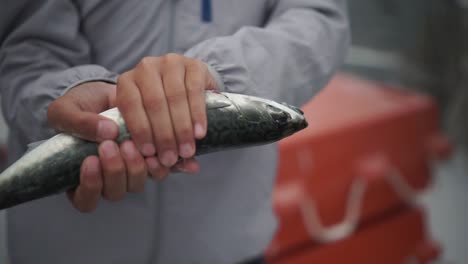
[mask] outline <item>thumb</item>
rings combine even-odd
[[[95,113],[83,111],[78,105],[68,100],[57,100],[49,105],[47,114],[50,125],[57,130],[91,141],[101,142],[105,140],[112,140],[118,137],[118,127],[115,122],[105,117]]]

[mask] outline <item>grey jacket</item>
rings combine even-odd
[[[260,96],[296,105],[300,105],[311,99],[327,82],[343,60],[349,37],[345,0],[214,0],[210,1],[184,0],[2,0],[0,11],[0,84],[4,116],[11,129],[9,144],[12,160],[16,159],[25,152],[27,143],[49,137],[55,132],[47,127],[46,114],[47,105],[67,89],[83,82],[95,80],[115,81],[118,74],[130,69],[144,56],[157,56],[173,51],[204,61],[216,71],[226,91]],[[91,214],[82,214],[74,210],[63,194],[40,200],[8,210],[8,233],[9,253],[14,263],[97,263],[101,264],[136,263],[234,263],[259,253],[269,244],[276,227],[271,201],[277,155],[275,145],[259,147],[200,156],[201,172],[197,175],[174,174],[162,183],[149,181],[143,194],[128,194],[122,202],[112,203],[101,201],[97,211]]]

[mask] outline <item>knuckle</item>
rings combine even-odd
[[[119,75],[117,79],[117,85],[118,87],[127,83],[132,79],[131,77],[131,73],[132,72],[128,71],[126,72],[125,72]]]
[[[207,64],[204,63],[204,62],[196,60],[196,65],[197,65],[196,67],[200,69],[198,70],[200,70],[202,74],[206,74],[209,73]]]
[[[208,71],[207,67],[205,63],[199,60],[191,59],[190,59],[188,63],[188,67],[193,68],[191,69],[196,69],[198,72],[203,73]]]
[[[186,96],[184,92],[180,91],[174,91],[176,92],[169,93],[166,95],[167,99],[167,102],[170,104],[177,104],[183,102],[185,99],[186,101]]]
[[[195,79],[191,78],[193,79],[188,80],[186,86],[187,92],[189,96],[199,95],[203,90],[203,88],[204,82],[203,82],[199,79]]]
[[[126,97],[117,97],[117,99],[116,103],[119,110],[125,113],[131,111],[135,104],[135,103],[132,98]]]
[[[150,98],[145,99],[143,103],[146,110],[147,110],[150,112],[162,112],[164,109],[164,104],[165,102],[163,97],[159,96],[154,96],[154,95]]]
[[[174,53],[169,53],[165,55],[164,56],[164,62],[167,63],[176,63],[181,61],[182,60],[182,56],[178,54]]]
[[[137,68],[142,69],[150,69],[154,67],[155,63],[157,60],[157,58],[153,57],[146,56],[148,57],[143,57],[140,61],[137,66]]]
[[[130,113],[139,105],[140,101],[138,91],[134,91],[136,92],[129,93],[126,95],[122,95],[117,97],[116,102],[118,108],[125,113]]]

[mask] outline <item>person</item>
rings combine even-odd
[[[80,185],[66,195],[60,194],[8,209],[7,216],[9,253],[13,263],[235,263],[261,253],[270,242],[276,227],[271,198],[276,169],[277,152],[274,144],[258,147],[225,151],[192,158],[195,151],[195,140],[207,134],[203,94],[208,89],[259,96],[295,105],[301,105],[311,99],[327,82],[343,61],[349,37],[345,0],[260,0],[256,1],[204,0],[200,2],[191,0],[143,0],[139,1],[71,0],[12,0],[2,3],[0,30],[0,79],[3,112],[10,128],[9,150],[13,160],[18,158],[26,151],[28,143],[48,138],[61,130],[99,143],[99,156],[90,156],[82,163]],[[97,113],[112,107],[119,107],[132,135],[132,140],[116,145],[117,127]],[[146,180],[148,174],[157,180]],[[186,162],[177,162],[179,155]]]

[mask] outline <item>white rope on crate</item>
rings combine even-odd
[[[328,243],[344,239],[352,235],[357,228],[361,215],[362,207],[364,196],[369,186],[369,181],[362,177],[358,177],[352,182],[346,203],[345,215],[342,222],[328,227],[324,226],[318,212],[315,200],[311,198],[304,199],[300,206],[305,226],[311,238],[320,243]],[[417,191],[412,188],[407,182],[401,173],[396,168],[392,168],[391,172],[383,178],[392,188],[401,199],[412,206],[418,206]]]

